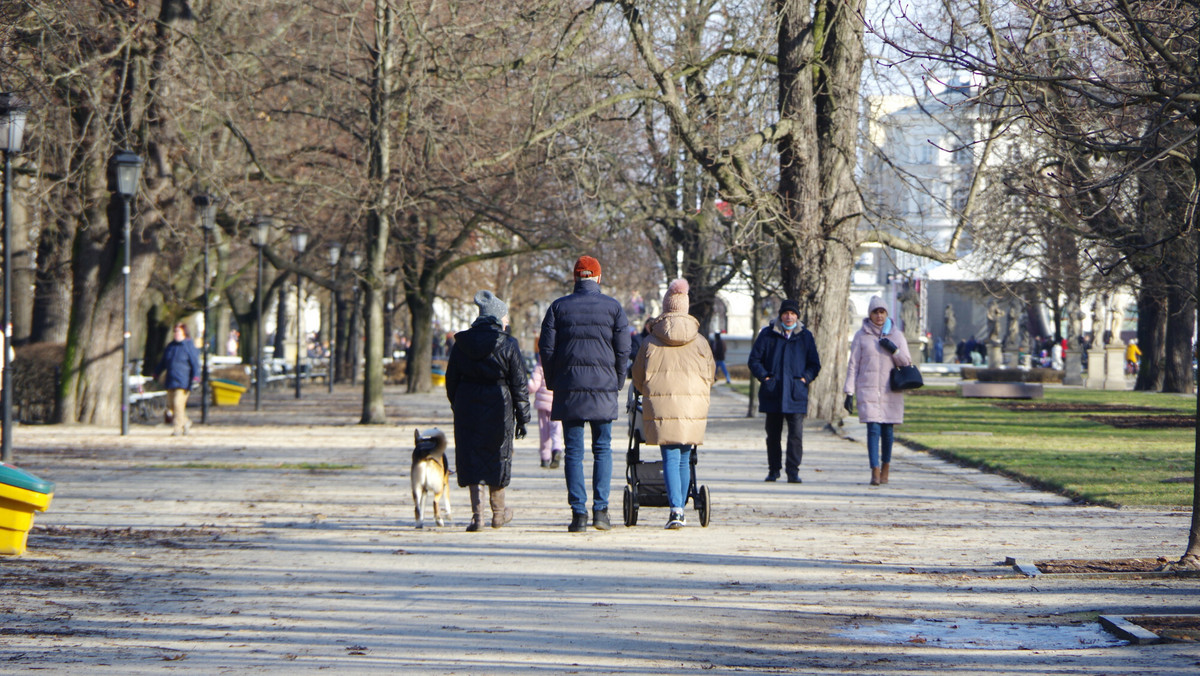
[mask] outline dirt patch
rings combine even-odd
[[[1200,615],[1190,615],[1188,616],[1135,616],[1126,618],[1131,622],[1152,632],[1165,639],[1186,642],[1200,642]]]
[[[1158,413],[1171,413],[1174,409],[1095,403],[1045,402],[1029,402],[1002,401],[993,403],[993,405],[1015,411],[1068,412],[1108,412],[1115,413],[1124,412],[1145,414]]]
[[[1195,417],[1190,415],[1087,415],[1083,418],[1096,422],[1118,428],[1195,428]]]
[[[127,547],[143,548],[153,546],[175,549],[197,549],[210,548],[213,542],[221,541],[223,546],[246,546],[226,539],[226,531],[203,528],[151,529],[133,529],[75,528],[48,526],[34,526],[31,532],[31,545],[35,543],[38,549],[105,549]]]
[[[1141,558],[1098,560],[1085,560],[1071,559],[1036,561],[1034,565],[1043,573],[1051,574],[1058,573],[1113,573],[1154,572],[1160,570],[1171,561],[1165,557]]]
[[[906,396],[917,396],[938,397],[957,398],[959,395],[956,389],[932,388],[922,388],[905,392]]]

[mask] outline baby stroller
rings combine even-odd
[[[643,462],[640,457],[640,447],[643,442],[642,413],[641,396],[631,387],[628,405],[629,425],[629,441],[626,471],[627,484],[623,496],[623,512],[625,527],[637,525],[639,506],[669,507],[661,460]],[[708,487],[697,486],[696,469],[698,451],[694,445],[690,458],[691,472],[685,503],[690,499],[698,512],[701,526],[709,526],[711,504]]]

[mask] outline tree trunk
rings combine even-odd
[[[411,363],[411,373],[407,385],[407,392],[412,393],[429,392],[432,387],[430,375],[432,363],[433,320],[434,316],[432,299],[427,299],[415,292],[406,291],[406,300],[411,315],[412,331],[410,348],[412,352]]]
[[[1167,303],[1163,286],[1158,276],[1151,273],[1142,275],[1142,282],[1138,294],[1137,340],[1142,352],[1141,363],[1134,387],[1137,391],[1157,392],[1162,386],[1165,373]]]
[[[57,228],[43,228],[38,243],[36,289],[33,295],[33,304],[30,342],[65,343],[67,338],[71,313],[72,284],[69,269],[72,241],[76,228],[75,219],[68,215],[60,220]]]
[[[1173,393],[1194,393],[1194,386],[1192,364],[1192,342],[1196,303],[1190,292],[1176,284],[1171,284],[1167,290],[1167,309],[1165,351],[1165,364],[1162,391]]]
[[[387,252],[392,204],[390,184],[391,152],[391,111],[393,107],[394,19],[392,8],[387,0],[376,0],[374,26],[375,34],[370,95],[369,164],[368,178],[370,183],[371,197],[367,219],[367,277],[364,284],[365,356],[362,424],[384,424],[386,420],[382,391],[383,377],[383,300],[381,291]]]

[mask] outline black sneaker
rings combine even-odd
[[[665,529],[680,529],[684,527],[685,523],[684,513],[680,512],[676,512],[672,511],[670,514],[669,519],[665,526]]]
[[[587,530],[587,517],[586,513],[573,513],[571,522],[568,527],[568,531],[573,533],[584,532]]]
[[[542,460],[540,464],[541,468],[550,468],[551,464],[550,465],[551,461],[547,460]]]
[[[778,480],[780,476],[780,472],[777,470],[770,470],[767,476],[764,480],[766,482],[774,482]]]
[[[593,521],[592,525],[598,530],[606,531],[611,529],[611,524],[609,518],[607,509],[601,510],[593,510]]]
[[[563,455],[562,451],[554,451],[549,466],[550,469],[557,469],[560,465]]]
[[[789,483],[797,484],[802,483],[802,479],[800,478],[798,474],[789,474],[787,480],[788,484]]]

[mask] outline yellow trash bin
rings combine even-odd
[[[28,534],[32,526],[34,511],[46,511],[52,499],[55,484],[6,463],[0,463],[0,555],[19,555],[25,552]]]
[[[236,405],[240,403],[240,398],[248,389],[235,381],[220,379],[211,379],[210,384],[213,404],[217,406],[228,405]]]

